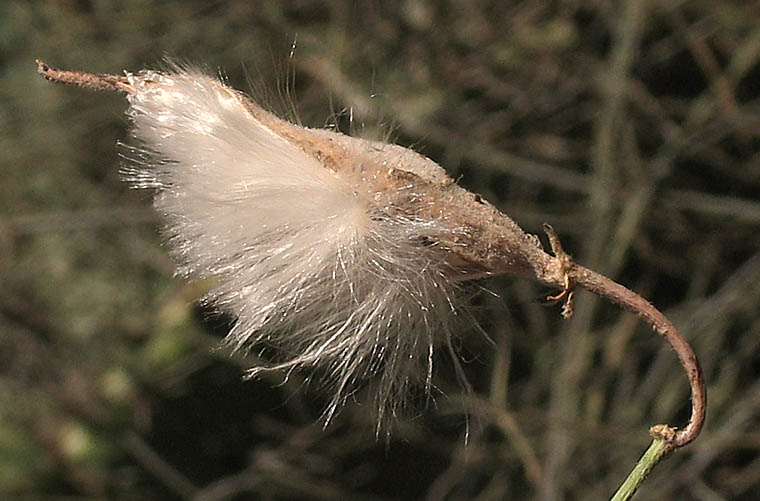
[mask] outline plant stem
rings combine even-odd
[[[572,314],[573,286],[580,286],[617,304],[639,316],[667,341],[676,353],[687,375],[691,390],[691,399],[692,409],[690,419],[686,427],[682,431],[663,424],[650,427],[650,434],[653,438],[653,442],[613,497],[612,501],[629,500],[657,463],[674,450],[688,444],[697,438],[703,428],[706,416],[706,388],[701,368],[693,350],[686,340],[668,318],[641,296],[602,275],[573,262],[570,256],[564,251],[556,234],[550,225],[545,224],[544,228],[549,238],[552,250],[560,265],[563,276],[561,280],[554,278],[554,284],[562,287],[560,294],[547,298],[555,301],[564,300],[563,316],[568,319]]]
[[[557,300],[564,299],[563,316],[568,317],[572,314],[572,287],[580,286],[621,306],[637,315],[646,322],[667,341],[676,353],[687,375],[691,390],[691,399],[692,409],[690,419],[686,427],[678,431],[667,425],[655,425],[649,430],[653,437],[665,440],[670,450],[682,447],[696,439],[704,425],[706,414],[706,388],[701,368],[693,350],[686,340],[668,318],[644,298],[623,286],[600,274],[573,262],[571,257],[564,251],[556,234],[550,225],[545,224],[544,228],[549,238],[553,253],[559,261],[564,272],[563,281],[554,284],[564,288],[561,293],[548,299]]]
[[[569,273],[572,282],[611,301],[636,314],[646,322],[667,341],[676,353],[686,373],[691,389],[692,410],[690,419],[686,427],[673,433],[667,433],[660,437],[667,440],[671,449],[680,448],[693,441],[700,433],[705,421],[706,409],[706,389],[700,365],[693,350],[686,340],[671,322],[658,310],[642,297],[617,283],[584,267],[574,264]],[[653,426],[653,433],[657,433],[662,428]]]
[[[664,458],[672,448],[666,439],[655,437],[650,445],[635,466],[627,478],[621,485],[611,499],[611,501],[628,501],[632,497],[656,464]]]

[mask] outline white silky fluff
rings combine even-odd
[[[448,324],[454,311],[451,299],[453,282],[444,275],[441,261],[419,244],[421,237],[431,234],[436,223],[379,212],[354,189],[361,180],[338,175],[257,121],[245,108],[241,96],[213,78],[193,71],[178,70],[167,73],[144,72],[129,78],[136,91],[129,98],[133,132],[139,144],[133,148],[125,175],[135,186],[155,188],[155,207],[163,216],[181,274],[193,278],[215,277],[218,285],[206,298],[237,319],[226,340],[236,348],[261,350],[272,363],[251,368],[251,376],[263,370],[315,367],[331,384],[333,395],[324,416],[329,420],[350,395],[366,383],[372,388],[380,423],[395,413],[413,387],[430,390],[434,344],[451,345]]]

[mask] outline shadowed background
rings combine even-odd
[[[119,180],[118,140],[128,137],[123,97],[50,84],[35,74],[35,57],[61,68],[113,73],[159,66],[164,55],[209,68],[284,116],[369,137],[389,137],[438,161],[459,183],[495,203],[528,231],[540,234],[542,222],[551,222],[576,260],[638,291],[667,313],[693,344],[709,382],[708,424],[701,438],[659,466],[640,493],[640,499],[753,499],[760,485],[760,356],[760,157],[760,9],[751,2],[672,1],[470,2],[375,1],[217,2],[72,1],[30,2],[9,0],[0,5],[0,485],[2,494],[127,499],[505,499],[604,499],[615,490],[649,442],[648,426],[664,422],[680,426],[688,420],[688,384],[676,359],[660,339],[630,315],[580,292],[575,318],[567,322],[537,300],[549,291],[510,277],[480,281],[474,289],[473,313],[490,340],[473,328],[462,328],[458,343],[474,393],[464,394],[446,357],[437,360],[435,397],[395,425],[389,440],[375,438],[372,411],[361,393],[326,430],[318,421],[328,391],[305,382],[306,373],[241,382],[246,357],[215,349],[229,322],[196,303],[204,288],[172,278],[173,266],[160,240],[148,193],[131,191]]]

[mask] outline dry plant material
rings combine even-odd
[[[174,66],[167,72],[145,71],[117,76],[57,70],[38,60],[38,71],[49,80],[126,94],[136,143],[129,149],[125,177],[134,187],[155,189],[154,206],[165,218],[167,234],[182,275],[192,278],[214,277],[219,285],[205,298],[237,319],[226,341],[237,349],[272,349],[280,361],[248,371],[251,376],[264,371],[317,367],[326,372],[335,389],[325,417],[329,420],[362,381],[373,385],[380,423],[394,414],[410,388],[421,384],[430,390],[434,346],[451,346],[450,322],[457,312],[457,282],[501,273],[533,279],[561,291],[548,299],[563,302],[563,317],[572,316],[573,288],[581,286],[639,315],[671,344],[686,371],[691,387],[692,415],[682,431],[660,424],[649,432],[667,442],[669,451],[687,444],[697,437],[704,423],[706,398],[702,373],[692,349],[668,319],[644,299],[624,287],[576,263],[565,253],[551,227],[544,225],[554,254],[545,253],[537,236],[526,234],[514,221],[479,196],[459,187],[435,162],[404,147],[354,138],[328,130],[303,128],[275,117],[239,92],[198,71]]]

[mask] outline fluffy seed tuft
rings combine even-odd
[[[237,319],[225,341],[237,349],[263,349],[277,358],[271,365],[254,367],[248,373],[253,376],[263,371],[317,367],[333,385],[334,394],[324,416],[329,420],[351,394],[369,380],[378,409],[379,423],[396,413],[412,387],[431,388],[434,345],[450,342],[449,324],[455,309],[452,298],[455,287],[445,250],[434,244],[446,229],[432,219],[419,216],[425,203],[424,191],[412,181],[421,174],[439,183],[449,179],[435,163],[401,147],[347,137],[330,131],[305,129],[277,119],[237,92],[199,72],[178,69],[171,73],[143,72],[127,77],[131,87],[129,114],[138,144],[130,150],[130,162],[124,169],[127,179],[136,187],[156,189],[154,206],[163,216],[181,275],[193,278],[215,277],[219,285],[205,298]]]

